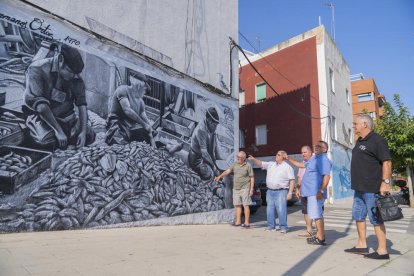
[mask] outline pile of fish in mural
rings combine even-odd
[[[133,142],[125,146],[114,145],[86,147],[59,165],[52,173],[50,181],[41,184],[26,200],[26,204],[12,216],[2,216],[0,223],[0,231],[63,230],[98,226],[192,213],[218,210],[224,208],[224,203],[213,191],[213,186],[203,181],[179,159],[171,155],[167,151],[155,149],[143,142]],[[4,212],[7,208],[16,209],[10,205],[2,205],[0,211]]]

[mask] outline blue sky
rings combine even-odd
[[[411,115],[414,115],[414,0],[331,0],[334,5],[336,44],[349,66],[352,74],[362,73],[365,78],[374,78],[380,93],[384,94],[388,102],[392,102],[393,95],[397,93],[401,95],[402,102],[409,108]],[[239,30],[256,48],[262,51],[319,25],[319,17],[331,35],[331,15],[330,8],[324,4],[329,2],[329,0],[239,0]],[[254,52],[256,51],[239,35],[239,44],[245,49]]]

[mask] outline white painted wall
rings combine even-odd
[[[37,0],[27,0],[29,2],[78,25],[140,52],[196,79],[209,84],[225,92],[230,88],[230,55],[229,36],[238,42],[238,0],[222,0],[159,0],[155,1],[143,0]],[[237,58],[235,54],[232,59],[237,64]]]
[[[321,117],[329,116],[330,117],[334,116],[336,118],[337,132],[337,138],[333,139],[331,136],[331,128],[333,127],[328,119],[323,119],[322,122],[321,137],[329,143],[335,142],[348,147],[352,147],[348,133],[348,129],[352,129],[352,102],[347,103],[346,88],[351,94],[351,84],[349,78],[350,74],[350,70],[348,65],[333,41],[322,25],[321,27],[320,40],[324,42],[318,44],[317,48],[318,64],[318,72],[319,90]],[[334,87],[335,93],[332,93],[329,72],[330,67],[334,72]]]

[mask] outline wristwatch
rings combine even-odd
[[[386,183],[386,184],[390,184],[390,179],[382,179],[382,181]]]

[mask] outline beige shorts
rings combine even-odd
[[[233,188],[233,205],[244,205],[244,206],[252,204],[251,203],[251,199],[249,195],[250,189],[249,187],[248,189],[234,190]]]

